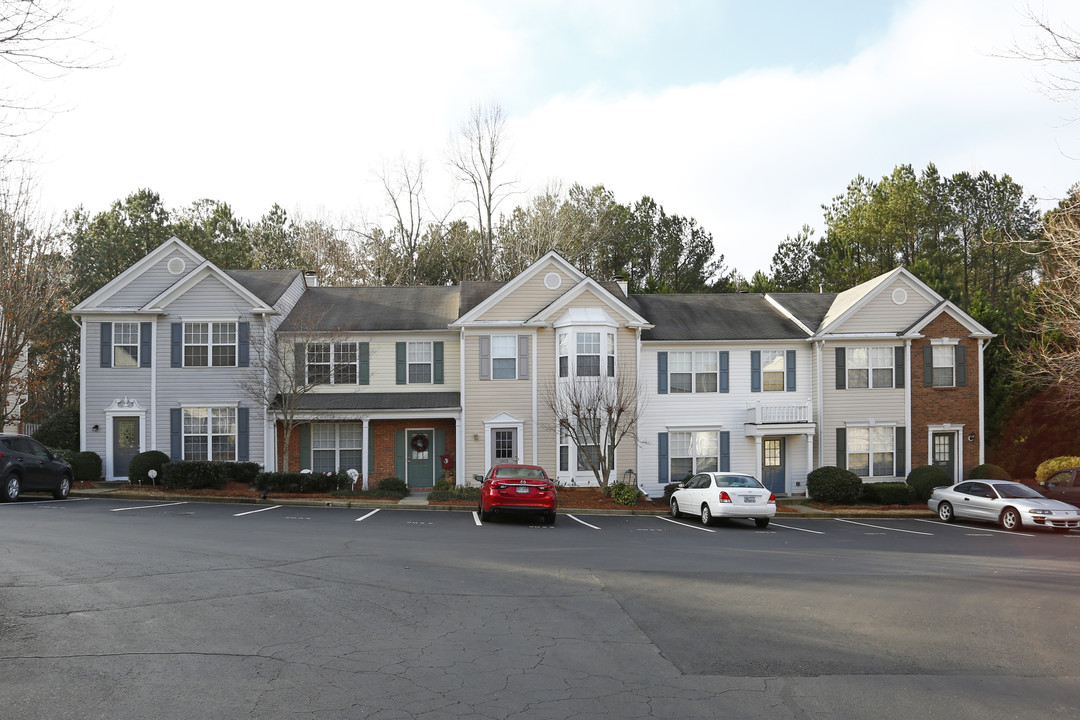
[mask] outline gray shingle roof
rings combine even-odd
[[[654,325],[653,329],[642,331],[642,341],[744,340],[791,339],[807,339],[806,333],[767,301],[762,294],[732,293],[728,294],[631,294],[628,301],[632,308]]]
[[[820,326],[838,293],[771,293],[770,297],[774,299],[811,330],[816,331]]]
[[[251,271],[239,270],[225,270],[226,274],[264,301],[268,305],[272,305],[277,302],[288,288],[301,273],[297,270],[255,270]]]
[[[443,330],[458,317],[460,288],[456,286],[440,287],[323,287],[309,288],[278,329],[283,332],[368,332],[393,331]]]
[[[307,393],[298,400],[297,409],[304,412],[321,411],[368,411],[460,409],[460,392],[411,392],[407,393],[379,392],[369,393],[359,392],[357,393]],[[277,396],[270,407],[280,407],[280,396]]]

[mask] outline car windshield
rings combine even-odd
[[[544,472],[538,468],[529,468],[524,467],[520,468],[499,468],[494,475],[498,479],[545,479]]]
[[[1001,498],[1040,498],[1045,497],[1036,491],[1026,486],[1017,484],[998,484],[993,486]]]
[[[716,487],[722,487],[749,488],[762,488],[761,483],[751,476],[745,476],[740,475],[736,476],[720,476],[716,477]]]

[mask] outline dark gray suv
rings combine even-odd
[[[71,487],[73,475],[71,466],[37,441],[25,435],[9,434],[0,434],[0,501],[15,501],[23,491],[50,491],[55,499],[64,499],[68,497]]]

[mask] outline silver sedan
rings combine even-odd
[[[679,517],[683,512],[699,515],[704,525],[711,525],[713,518],[741,518],[754,519],[758,528],[766,528],[776,512],[775,496],[751,475],[725,472],[708,472],[696,474],[671,494],[670,509],[673,517]]]
[[[951,486],[934,488],[928,503],[930,510],[935,511],[943,522],[950,522],[956,518],[963,518],[999,522],[1006,530],[1018,530],[1025,526],[1032,527],[1050,528],[1057,532],[1067,532],[1071,529],[1080,528],[1080,509],[1060,501],[1046,498],[1028,486],[1016,482],[991,480],[971,480]]]

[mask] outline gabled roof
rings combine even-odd
[[[628,303],[655,327],[642,332],[642,341],[791,340],[807,340],[807,332],[770,304],[763,295],[754,293],[729,293],[725,294],[630,294]]]
[[[208,278],[216,278],[238,295],[251,304],[253,312],[264,313],[274,312],[273,307],[264,301],[215,265],[209,261],[204,261],[200,266],[179,280],[157,296],[145,304],[141,309],[145,311],[161,311],[169,304],[189,291],[202,281]]]
[[[303,272],[297,270],[226,270],[225,272],[237,282],[269,305],[275,304]]]
[[[922,281],[905,268],[899,266],[893,270],[878,276],[838,294],[817,330],[817,335],[821,335],[840,326],[844,320],[850,317],[867,304],[896,278],[904,278],[920,294],[932,304],[940,303],[944,299]]]
[[[651,323],[637,312],[620,296],[615,295],[601,284],[589,277],[585,277],[573,287],[528,320],[526,324],[542,324],[553,321],[560,314],[584,294],[591,293],[605,303],[614,311],[628,319],[627,326],[645,328],[652,327]]]
[[[797,320],[813,333],[821,326],[827,313],[832,306],[837,295],[836,293],[769,293],[767,297],[782,307]]]
[[[188,255],[192,262],[196,265],[205,262],[205,258],[177,237],[173,236],[151,251],[70,310],[69,314],[78,314],[103,307],[106,301],[119,290],[123,288],[134,278],[172,252],[180,251]]]
[[[461,288],[457,286],[420,286],[416,287],[323,287],[309,288],[278,328],[279,332],[359,332],[447,330],[447,326],[457,318]]]
[[[554,250],[549,252],[532,264],[510,281],[505,283],[482,300],[471,307],[466,311],[462,311],[457,319],[459,324],[470,323],[480,319],[482,315],[531,280],[541,271],[553,264],[569,276],[577,284],[588,277]]]
[[[943,300],[917,321],[903,331],[902,335],[918,335],[932,321],[944,313],[948,314],[963,326],[968,329],[972,337],[994,338],[996,335],[976,321],[949,300]]]

